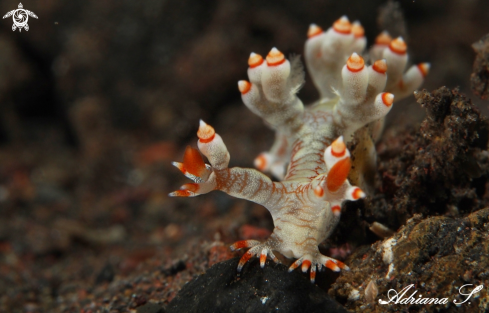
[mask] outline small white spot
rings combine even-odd
[[[355,301],[359,299],[360,295],[359,291],[356,289],[352,288],[352,289],[349,294],[348,296],[348,300],[353,301]]]
[[[382,246],[383,250],[383,254],[382,258],[384,263],[387,264],[391,264],[393,261],[394,256],[393,255],[392,247],[396,245],[397,241],[393,238],[390,238],[384,242]]]
[[[262,296],[261,301],[263,305],[266,304],[266,303],[269,298],[267,297],[263,297]]]

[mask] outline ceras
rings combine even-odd
[[[306,65],[320,94],[320,99],[306,108],[296,95],[304,82],[304,73],[298,57],[293,57],[289,62],[277,48],[272,48],[265,59],[254,53],[250,54],[248,73],[249,81],[239,81],[238,86],[246,106],[276,131],[276,139],[270,151],[260,154],[255,160],[255,165],[259,170],[238,167],[228,168],[230,155],[222,139],[211,126],[201,121],[198,132],[198,148],[207,158],[210,164],[205,164],[198,150],[190,147],[185,151],[183,163],[173,162],[186,176],[196,182],[185,185],[169,195],[188,197],[207,193],[213,190],[221,190],[229,195],[259,203],[270,211],[275,227],[271,236],[264,242],[253,240],[240,241],[232,245],[232,249],[250,248],[239,261],[238,272],[251,257],[258,255],[262,268],[268,255],[277,262],[274,251],[296,260],[290,267],[289,272],[300,266],[304,272],[310,269],[310,279],[314,283],[316,271],[326,267],[334,271],[348,268],[344,263],[319,253],[318,245],[330,235],[340,219],[342,201],[355,200],[365,197],[363,189],[368,188],[368,173],[375,164],[376,156],[373,143],[382,131],[384,118],[391,108],[394,100],[408,96],[420,86],[429,69],[429,64],[424,63],[412,66],[404,73],[408,59],[406,45],[401,37],[393,39],[385,32],[379,35],[369,53],[372,65],[367,66],[361,55],[366,45],[363,27],[357,22],[351,24],[345,16],[338,20],[325,32],[314,24],[310,26],[305,47],[305,57]],[[362,148],[355,158],[355,170],[351,172],[352,162],[345,142],[351,141],[354,135]],[[269,172],[281,181],[275,182],[261,172]],[[350,185],[348,177],[363,188]]]

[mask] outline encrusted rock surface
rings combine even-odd
[[[453,218],[441,216],[423,219],[421,215],[416,215],[392,237],[355,251],[349,258],[351,271],[342,273],[328,293],[345,305],[347,309],[357,312],[396,312],[401,310],[412,312],[487,312],[489,301],[487,290],[489,283],[489,244],[488,240],[489,222],[489,207],[473,213],[464,218]],[[399,292],[412,283],[415,287],[406,296],[417,290],[416,299],[420,294],[425,298],[448,298],[448,304],[414,305],[393,304],[379,305],[379,299],[388,301],[387,293],[391,288]],[[459,287],[467,284],[473,284],[465,293],[482,284],[485,286],[482,291],[465,303],[456,308],[452,301],[462,302],[467,298],[459,295]],[[370,301],[366,300],[365,292],[367,285],[372,281],[378,287],[378,294],[372,297],[372,292],[366,292],[371,296]]]
[[[447,212],[453,205],[463,212],[469,212],[479,209],[486,204],[478,199],[484,195],[488,172],[487,154],[480,152],[487,147],[488,130],[487,121],[480,115],[479,111],[470,100],[456,90],[451,90],[446,87],[442,87],[430,93],[424,90],[415,94],[416,99],[426,111],[427,116],[418,130],[413,133],[411,138],[406,138],[398,158],[382,162],[379,170],[382,174],[382,191],[385,191],[388,208],[385,213],[394,229],[403,223],[415,213],[422,213],[426,215],[433,215]]]
[[[363,204],[351,202],[346,204],[341,221],[333,237],[333,242],[353,241],[359,245],[372,243],[377,238],[367,228],[374,222],[380,222],[395,231],[416,213],[426,216],[445,214],[453,216],[462,216],[488,206],[489,198],[486,192],[486,186],[489,176],[489,154],[487,153],[488,127],[487,119],[481,115],[479,109],[466,97],[456,89],[451,90],[445,86],[431,92],[424,90],[416,93],[416,99],[426,111],[426,117],[419,126],[403,132],[388,132],[377,146],[378,156],[378,173],[376,192],[367,198]]]

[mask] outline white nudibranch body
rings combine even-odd
[[[271,212],[275,227],[271,236],[264,242],[253,240],[239,241],[232,245],[232,249],[250,248],[239,261],[238,272],[252,256],[259,257],[262,268],[268,256],[276,261],[275,252],[296,260],[290,267],[290,272],[300,266],[303,272],[310,271],[310,280],[314,282],[317,270],[326,267],[334,271],[348,270],[344,263],[319,253],[318,245],[330,235],[341,218],[341,204],[346,200],[354,201],[366,196],[364,173],[359,170],[375,164],[376,155],[372,141],[378,138],[383,126],[383,120],[392,107],[394,101],[409,95],[420,86],[429,70],[429,64],[425,63],[413,66],[405,73],[405,68],[408,60],[407,45],[401,37],[393,39],[385,32],[379,35],[369,52],[371,58],[369,66],[361,55],[366,46],[364,31],[359,22],[350,23],[347,17],[343,15],[324,33],[319,26],[312,24],[309,29],[304,53],[307,68],[320,94],[320,99],[306,108],[296,94],[304,83],[304,71],[298,56],[289,60],[275,47],[264,57],[252,52],[248,61],[248,81],[242,80],[237,83],[245,105],[276,131],[276,139],[270,151],[261,153],[255,160],[256,169],[228,167],[230,155],[222,139],[211,126],[201,120],[198,132],[198,149],[209,159],[210,165],[206,164],[198,150],[190,147],[185,151],[183,163],[173,164],[195,183],[186,184],[169,195],[188,197],[207,193],[214,190],[220,190],[233,196],[261,204]],[[345,144],[360,132],[364,135],[356,137],[365,148],[352,159]],[[281,181],[275,183],[261,171],[270,173]],[[349,177],[356,177],[353,182],[361,187],[350,185]]]

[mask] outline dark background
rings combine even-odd
[[[218,114],[226,108],[241,105],[235,82],[246,77],[246,61],[251,50],[265,55],[274,45],[287,54],[302,52],[308,26],[312,21],[326,29],[335,20],[345,13],[351,20],[361,20],[370,43],[380,31],[378,8],[386,1],[176,1],[52,1],[25,1],[24,6],[37,14],[39,19],[30,18],[31,29],[27,32],[11,32],[11,18],[3,20],[0,32],[1,56],[0,97],[2,112],[2,129],[1,138],[3,143],[37,140],[55,132],[60,142],[78,146],[81,140],[71,114],[88,99],[107,114],[109,125],[118,129],[143,131],[153,139],[171,140],[179,143],[189,138],[196,127],[196,120],[201,117],[214,123]],[[489,7],[488,1],[464,0],[434,1],[400,1],[406,19],[408,44],[412,63],[431,62],[432,70],[424,86],[429,89],[444,85],[461,87],[462,91],[468,91],[467,83],[474,57],[470,45],[488,31],[487,14]],[[300,94],[305,103],[315,100],[317,94],[309,82]],[[2,1],[0,9],[6,12],[17,7],[17,1]]]

